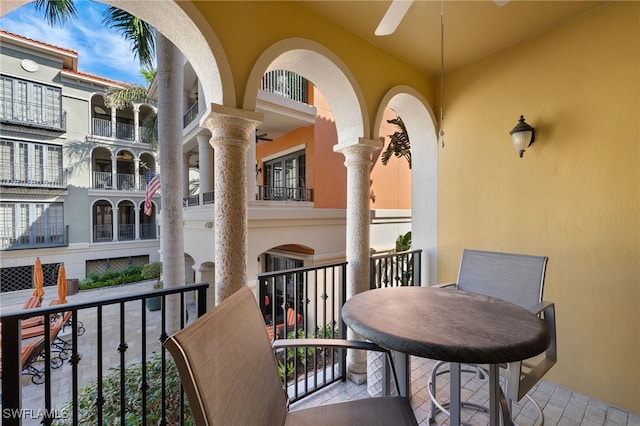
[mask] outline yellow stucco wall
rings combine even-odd
[[[445,75],[445,147],[439,152],[439,281],[455,280],[462,248],[472,248],[546,255],[549,259],[544,299],[556,302],[559,346],[559,361],[546,378],[565,387],[640,413],[640,2],[614,2],[571,21],[561,27]],[[507,134],[522,113],[536,129],[536,143],[519,159]]]

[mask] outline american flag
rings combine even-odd
[[[151,199],[160,188],[161,186],[159,176],[155,175],[153,171],[149,170],[147,171],[146,180],[145,203],[144,213],[148,216],[152,215],[152,206]]]

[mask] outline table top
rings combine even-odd
[[[343,307],[342,316],[345,323],[363,337],[388,349],[437,360],[465,363],[494,364],[518,361],[532,357],[544,351],[550,343],[550,334],[544,322],[524,308],[499,299],[459,290],[428,287],[394,287],[366,291],[350,298]]]

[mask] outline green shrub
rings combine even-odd
[[[146,363],[147,396],[146,401],[147,425],[158,425],[162,411],[162,362],[161,355],[154,352]],[[125,368],[125,416],[127,425],[142,425],[142,363],[132,363]],[[120,424],[120,367],[110,369],[109,374],[102,379],[104,403],[103,408],[103,424],[108,425]],[[168,356],[166,360],[166,372],[165,381],[166,397],[165,402],[166,424],[171,425],[180,424],[180,381],[176,366],[172,358]],[[98,425],[96,404],[97,392],[97,381],[80,389],[77,400],[78,404],[78,424],[85,425]],[[188,402],[185,397],[185,407],[184,411],[185,425],[195,425]],[[56,419],[53,424],[57,426],[70,425],[74,419]],[[72,413],[72,401],[68,401],[62,408],[63,412]]]
[[[162,262],[154,262],[143,266],[141,273],[144,279],[155,279],[159,281],[162,270]]]
[[[79,288],[83,290],[111,286],[121,285],[129,283],[143,281],[144,279],[142,272],[145,265],[132,265],[121,271],[108,270],[101,274],[98,274],[94,272],[87,274],[87,278],[79,283]]]

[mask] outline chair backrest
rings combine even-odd
[[[502,299],[529,309],[542,300],[543,289],[547,260],[547,256],[536,256],[465,249],[461,261],[457,284],[458,289],[482,294]]]
[[[283,425],[287,414],[287,402],[278,372],[274,355],[264,324],[264,320],[252,291],[247,287],[243,287],[212,310],[166,340],[164,344],[174,358],[197,425],[227,424],[240,425]]]

